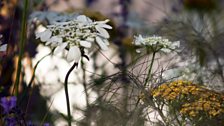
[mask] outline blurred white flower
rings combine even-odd
[[[141,45],[145,45],[144,39],[143,39],[142,35],[138,35],[140,36],[135,36],[135,39],[134,44],[138,46]]]
[[[5,52],[7,49],[7,44],[4,44],[0,46],[0,52]]]
[[[138,52],[138,53],[145,48],[149,48],[156,52],[160,51],[166,53],[168,53],[174,50],[180,46],[180,42],[178,41],[172,42],[167,39],[165,39],[159,36],[146,37],[142,37],[142,35],[138,35],[140,36],[135,36],[135,40],[134,40],[133,44],[140,47],[140,48],[135,51]]]
[[[109,20],[108,19],[104,21],[93,21],[88,17],[84,15],[80,15],[73,19],[74,20],[60,22],[56,22],[53,24],[46,26],[46,29],[42,30],[41,31],[41,32],[36,31],[36,39],[40,38],[41,41],[46,43],[44,44],[52,47],[56,47],[54,51],[54,55],[60,52],[65,49],[69,50],[68,51],[67,55],[67,59],[69,62],[73,61],[78,62],[81,57],[81,49],[87,48],[87,49],[91,48],[94,42],[96,42],[99,47],[103,50],[107,50],[109,44],[108,39],[110,36],[106,29],[112,29],[112,26],[105,24],[109,22]]]
[[[2,44],[1,40],[3,36],[0,34],[0,48],[0,52],[5,52],[7,49],[7,44],[5,44],[1,45]]]

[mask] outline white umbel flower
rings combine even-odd
[[[153,50],[151,51],[157,51],[155,52],[162,51],[160,52],[168,53],[174,50],[180,46],[180,42],[178,41],[172,42],[167,39],[163,38],[160,36],[144,37],[141,36],[143,35],[138,35],[140,36],[136,36],[134,41],[133,44],[140,47],[140,48],[135,51],[139,53],[142,52],[140,51],[145,49],[143,48],[149,48]]]
[[[112,29],[112,27],[106,23],[110,22],[109,21],[108,19],[103,21],[93,21],[88,17],[84,15],[80,15],[73,19],[74,20],[60,22],[56,22],[53,24],[47,26],[46,29],[36,33],[36,38],[39,39],[47,45],[53,47],[55,47],[54,54],[56,54],[65,49],[69,50],[68,51],[67,55],[67,59],[69,62],[73,61],[78,62],[81,57],[81,52],[84,52],[79,49],[90,49],[94,43],[94,42],[103,50],[107,50],[109,45],[108,39],[110,36],[107,30],[105,29]]]

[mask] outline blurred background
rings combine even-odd
[[[50,24],[50,20],[56,15],[72,15],[83,14],[96,21],[99,20],[110,19],[109,24],[114,28],[109,31],[110,35],[110,47],[108,51],[99,51],[93,50],[89,51],[89,55],[90,60],[83,59],[78,68],[73,71],[69,79],[69,93],[71,101],[71,109],[74,120],[72,125],[83,126],[118,126],[122,125],[133,126],[141,126],[162,125],[158,113],[152,111],[143,104],[138,104],[138,99],[142,91],[151,87],[157,86],[164,82],[181,79],[195,82],[217,92],[224,93],[224,76],[223,71],[224,59],[224,44],[223,40],[224,34],[224,4],[223,0],[29,0],[29,13],[27,28],[27,39],[25,45],[25,50],[22,62],[22,69],[19,88],[20,95],[26,92],[25,97],[21,97],[19,106],[25,111],[27,120],[32,120],[35,124],[39,124],[43,120],[53,126],[62,126],[66,125],[66,117],[67,111],[63,85],[65,76],[72,64],[67,62],[61,53],[55,56],[51,55],[45,58],[38,64],[31,87],[27,90],[36,64],[42,58],[50,53],[51,49],[36,39],[34,34],[38,29],[38,25],[46,25]],[[23,1],[15,0],[1,0],[0,11],[0,32],[3,36],[1,41],[8,44],[7,53],[0,56],[0,97],[12,95],[13,85],[15,81],[15,74],[17,69],[19,36],[21,27],[21,21],[23,6]],[[173,41],[180,41],[180,48],[174,52],[166,55],[162,54],[157,55],[155,64],[153,67],[153,74],[148,87],[143,87],[143,82],[146,77],[149,62],[151,58],[151,54],[137,54],[132,43],[134,39],[139,34],[146,36],[151,36],[156,35],[163,36]]]

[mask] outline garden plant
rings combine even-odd
[[[224,126],[224,42],[224,0],[110,0],[106,1],[100,0],[0,0],[0,126],[215,126]]]

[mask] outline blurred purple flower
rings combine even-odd
[[[0,105],[3,107],[4,113],[9,113],[11,109],[15,107],[16,105],[17,98],[15,96],[11,96],[10,98],[5,97],[1,98]]]
[[[27,126],[36,126],[31,122],[33,121],[28,121]]]
[[[16,126],[17,123],[16,118],[12,117],[7,117],[6,119],[5,117],[5,121],[7,125],[8,126]]]
[[[50,126],[50,124],[48,123],[44,123],[43,126]]]

